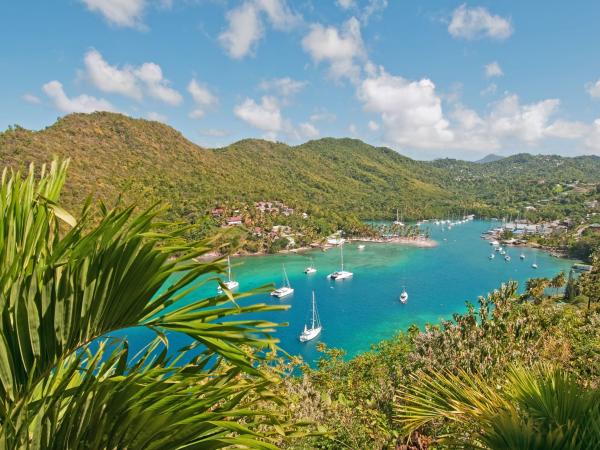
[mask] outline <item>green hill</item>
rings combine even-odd
[[[398,207],[407,219],[462,213],[466,210],[485,214],[546,198],[553,193],[557,184],[578,181],[588,183],[600,183],[600,158],[591,156],[574,158],[521,154],[482,164],[449,159],[427,162],[415,161],[387,148],[377,148],[358,140],[326,138],[295,146],[254,139],[243,140],[221,149],[202,148],[184,138],[182,134],[162,123],[111,113],[69,114],[42,131],[30,131],[16,126],[0,134],[0,158],[3,166],[22,167],[33,161],[38,165],[51,160],[54,156],[69,157],[72,161],[63,202],[71,209],[79,207],[88,195],[112,203],[122,194],[124,201],[146,205],[159,201],[173,206],[170,218],[195,222],[214,206],[225,204],[235,208],[261,200],[279,200],[339,226],[349,220],[393,217]]]
[[[44,130],[30,131],[17,127],[0,134],[0,157],[3,166],[22,167],[32,161],[38,164],[50,161],[54,155],[72,159],[64,200],[69,207],[80,205],[87,195],[113,202],[122,192],[125,200],[145,204],[156,201],[168,202],[174,206],[177,216],[186,217],[203,213],[206,209],[225,202],[245,202],[263,200],[280,200],[309,211],[342,214],[355,214],[363,218],[391,217],[396,208],[406,208],[406,214],[416,217],[457,206],[456,196],[445,189],[444,172],[428,164],[411,160],[389,149],[373,147],[357,140],[328,138],[309,142],[296,147],[260,140],[243,140],[221,149],[202,148],[185,139],[179,132],[164,124],[111,113],[70,114]]]

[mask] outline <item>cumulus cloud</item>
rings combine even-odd
[[[493,94],[495,94],[497,90],[497,86],[496,83],[490,83],[487,87],[480,91],[480,94],[483,96]]]
[[[41,100],[36,95],[29,93],[25,93],[22,97],[23,100],[29,103],[33,104],[37,104],[41,103]]]
[[[355,1],[353,0],[337,0],[336,3],[339,7],[345,10],[347,10],[355,6]]]
[[[388,4],[388,0],[369,0],[360,15],[360,18],[363,23],[367,23],[372,16],[381,14],[387,8]]]
[[[150,96],[168,104],[175,106],[181,103],[182,97],[180,93],[169,86],[171,82],[163,77],[162,69],[159,65],[149,62],[151,63],[145,63],[135,70],[136,75],[145,85],[145,90]]]
[[[87,77],[92,83],[96,87],[104,92],[120,94],[137,100],[141,100],[143,96],[141,87],[134,68],[128,66],[121,68],[108,64],[97,50],[89,50],[84,57],[84,61]]]
[[[354,16],[345,23],[341,29],[331,26],[327,27],[320,24],[312,24],[309,32],[302,41],[302,46],[315,62],[319,63],[323,62],[329,64],[329,73],[335,79],[340,79],[345,77],[355,82],[359,80],[360,70],[357,61],[365,58],[365,51],[360,29],[360,23]]]
[[[254,99],[247,98],[240,104],[234,108],[234,114],[240,119],[258,129],[270,133],[277,133],[282,131],[284,126],[284,122],[277,99],[271,96],[263,96],[260,103],[256,103]]]
[[[313,124],[308,122],[304,122],[299,125],[298,130],[298,131],[303,138],[306,138],[311,139],[319,136],[320,132]]]
[[[231,58],[240,59],[252,53],[258,41],[264,36],[264,17],[272,27],[283,32],[293,28],[301,22],[301,18],[289,8],[285,0],[252,0],[243,2],[240,6],[228,11],[226,15],[227,27],[219,36],[219,41]]]
[[[206,109],[215,106],[218,102],[218,98],[206,87],[201,84],[194,78],[190,82],[187,88],[192,97],[196,106],[190,113],[190,118],[199,118],[203,117]]]
[[[372,132],[378,131],[380,127],[378,123],[372,120],[371,119],[368,123],[368,126],[369,130],[374,131]]]
[[[511,36],[514,31],[510,20],[497,15],[492,15],[485,7],[476,7],[470,8],[463,4],[454,10],[448,29],[449,33],[456,38],[463,38],[469,40],[477,39],[487,37],[492,39],[501,40],[506,39]]]
[[[434,83],[428,79],[424,79],[417,81],[410,81],[398,76],[389,75],[382,67],[378,73],[363,80],[358,89],[358,97],[361,101],[366,111],[380,114],[385,130],[387,139],[401,146],[409,146],[419,148],[440,148],[453,140],[454,136],[449,127],[449,123],[443,116],[441,98],[436,94]]]
[[[325,110],[320,110],[310,115],[312,116],[309,117],[309,118],[311,122],[333,122],[337,119],[336,115],[332,113]]]
[[[594,83],[590,83],[586,84],[586,90],[591,97],[594,98],[600,98],[600,79],[599,79]]]
[[[600,151],[600,118],[594,121],[591,127],[591,129],[586,139],[585,140],[585,144],[588,148],[596,151]]]
[[[295,80],[289,77],[285,77],[262,81],[259,86],[260,89],[287,98],[291,97],[301,91],[307,86],[308,82],[304,81]]]
[[[69,98],[64,91],[63,86],[59,81],[54,80],[43,85],[42,90],[49,98],[53,103],[55,107],[61,111],[68,113],[80,112],[85,113],[90,113],[96,111],[116,111],[112,104],[106,100],[86,95],[80,95],[76,97]]]
[[[494,61],[484,66],[485,72],[485,76],[489,78],[494,77],[499,77],[504,75],[503,71],[498,62]]]
[[[141,18],[146,7],[146,0],[82,0],[89,10],[93,12],[99,13],[110,23],[118,26],[138,28],[143,27]]]
[[[170,86],[170,82],[163,75],[161,67],[157,64],[150,62],[145,63],[138,67],[128,65],[120,67],[109,64],[97,50],[92,49],[84,55],[85,76],[95,87],[104,92],[118,94],[141,101],[145,93],[169,105],[179,105],[182,100],[181,94]]]

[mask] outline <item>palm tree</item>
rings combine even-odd
[[[449,372],[420,373],[412,377],[411,384],[401,389],[395,401],[395,420],[401,427],[402,434],[406,436],[425,426],[443,421],[449,425],[450,432],[439,439],[443,443],[458,447],[498,449],[593,449],[600,440],[600,391],[587,389],[578,384],[571,376],[561,370],[542,366],[534,369],[519,367],[510,367],[504,381],[499,385],[480,375],[460,371],[456,374]]]
[[[541,301],[542,296],[543,297],[545,289],[549,286],[550,280],[546,278],[529,278],[526,283],[526,288],[525,295],[529,298],[533,298],[537,302]]]
[[[282,401],[272,394],[273,376],[257,368],[262,356],[276,349],[276,342],[270,335],[275,323],[236,317],[242,314],[282,309],[262,304],[241,307],[238,300],[250,294],[235,295],[225,289],[225,295],[178,303],[183,296],[193,296],[197,286],[215,281],[224,268],[223,261],[200,263],[193,260],[211,249],[208,242],[186,243],[182,238],[187,228],[156,223],[155,218],[164,211],[155,207],[135,215],[132,207],[110,210],[101,204],[97,212],[87,202],[78,221],[57,204],[65,180],[67,163],[53,162],[48,172],[43,166],[37,178],[32,167],[26,177],[3,170],[0,188],[0,409],[0,447],[5,448],[143,448],[148,449],[181,448],[216,448],[239,445],[272,449],[271,436],[286,434],[289,429],[282,414],[273,412],[273,406]],[[133,327],[149,330],[157,336],[138,354],[131,354],[127,337],[112,337],[116,332]],[[176,333],[187,334],[191,344],[183,350],[169,349],[169,337]]]
[[[558,291],[561,287],[565,285],[566,281],[566,277],[564,273],[565,272],[561,272],[558,274],[550,280],[549,286],[555,289],[556,290],[556,294],[558,297]]]

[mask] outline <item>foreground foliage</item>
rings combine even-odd
[[[0,401],[0,447],[5,448],[143,448],[147,449],[184,448],[216,448],[233,445],[272,449],[274,440],[294,431],[287,424],[282,400],[272,392],[278,378],[257,368],[258,355],[275,349],[276,341],[268,335],[276,324],[237,317],[242,314],[280,309],[262,304],[237,306],[241,295],[225,294],[180,305],[176,301],[223,271],[223,263],[200,263],[193,260],[210,249],[206,242],[187,243],[182,239],[185,229],[157,224],[154,219],[162,212],[154,207],[138,215],[130,208],[94,211],[87,203],[78,221],[57,204],[66,176],[66,163],[53,163],[49,171],[42,169],[39,181],[35,180],[33,168],[25,178],[3,171],[0,193]],[[136,355],[131,355],[127,339],[108,338],[109,333],[138,326],[154,331],[157,337]],[[181,351],[168,348],[168,334],[185,333],[193,344]],[[171,276],[177,278],[169,289],[160,289]]]

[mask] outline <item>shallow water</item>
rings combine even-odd
[[[232,259],[234,278],[239,281],[241,290],[247,290],[269,283],[281,284],[283,263],[286,268],[291,284],[295,291],[292,296],[280,300],[265,294],[255,296],[248,301],[287,304],[292,306],[288,311],[265,314],[261,318],[279,322],[286,322],[290,325],[278,329],[276,335],[281,341],[281,347],[291,354],[300,355],[307,361],[313,361],[318,355],[316,344],[324,341],[328,346],[344,349],[349,356],[369,349],[371,345],[390,337],[414,323],[420,326],[451,317],[452,313],[465,311],[465,301],[476,303],[477,297],[497,288],[503,282],[516,279],[522,287],[527,279],[533,277],[551,277],[562,271],[568,272],[574,261],[555,258],[539,250],[524,248],[509,248],[512,262],[506,262],[499,254],[492,260],[487,259],[492,250],[488,242],[480,238],[480,234],[491,227],[490,222],[474,221],[454,226],[451,230],[442,231],[442,226],[429,225],[432,237],[439,245],[434,248],[419,248],[395,244],[366,243],[365,250],[358,250],[357,244],[349,244],[344,247],[345,268],[355,273],[353,279],[335,282],[326,279],[326,275],[339,268],[340,258],[339,249],[293,254],[238,258]],[[317,304],[323,327],[320,337],[308,343],[300,343],[298,337],[308,316],[312,289],[316,292]],[[210,284],[187,296],[183,302],[215,294],[216,286]],[[138,330],[127,332],[136,345],[149,336],[148,332]],[[319,272],[306,276],[302,271],[310,262],[312,257]],[[398,299],[404,285],[409,295],[408,304],[401,304]],[[537,270],[530,267],[535,258],[539,266]],[[175,338],[174,347],[186,340]],[[521,250],[527,256],[523,262],[519,258]]]

